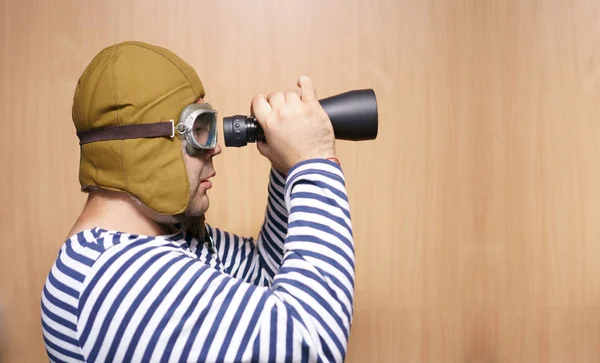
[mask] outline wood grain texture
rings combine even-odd
[[[40,323],[40,294],[48,270],[84,202],[77,179],[79,152],[69,112],[76,80],[93,56],[104,47],[123,40],[143,40],[171,49],[195,67],[208,92],[206,99],[224,116],[248,112],[252,95],[293,87],[299,75],[311,75],[321,98],[360,87],[376,90],[381,120],[378,140],[359,143],[339,142],[337,148],[347,177],[357,251],[356,306],[347,362],[600,362],[600,66],[600,3],[594,0],[538,0],[476,1],[471,0],[275,1],[110,0],[101,2],[66,0],[0,0],[0,115],[3,128],[0,141],[0,229],[4,234],[0,249],[0,362],[46,362]],[[212,224],[246,235],[256,235],[265,208],[268,164],[253,147],[226,150],[214,161],[217,170],[208,218]]]

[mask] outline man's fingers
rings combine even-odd
[[[296,90],[291,90],[285,93],[285,100],[288,102],[296,102],[301,101],[301,90],[299,89],[294,89]]]
[[[301,89],[301,93],[302,101],[313,101],[317,100],[316,90],[312,81],[309,77],[305,76],[301,76],[298,81],[298,85]]]
[[[258,95],[253,98],[251,105],[251,114],[255,116],[261,126],[264,126],[263,122],[264,123],[267,117],[272,110],[272,108],[263,95]]]
[[[276,109],[280,107],[284,102],[285,104],[285,98],[283,93],[281,92],[272,92],[274,93],[270,93],[267,97],[267,100],[271,106],[272,109]]]

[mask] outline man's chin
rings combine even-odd
[[[186,209],[185,215],[189,217],[199,217],[205,214],[208,209],[209,205],[209,200],[207,195],[201,195],[199,198],[197,197],[192,200],[188,206],[187,211]]]

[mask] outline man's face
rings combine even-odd
[[[211,181],[206,180],[215,176],[215,171],[213,165],[212,158],[221,153],[221,148],[219,144],[212,150],[204,150],[198,153],[194,156],[189,156],[185,150],[186,142],[184,139],[183,144],[183,153],[188,179],[190,183],[190,201],[185,214],[188,216],[200,216],[208,210],[209,204],[209,199],[206,191],[211,188]],[[205,103],[201,97],[196,103]]]

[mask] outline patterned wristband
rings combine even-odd
[[[339,160],[335,157],[329,157],[325,159],[328,160],[329,160],[334,162],[341,166],[341,164]]]

